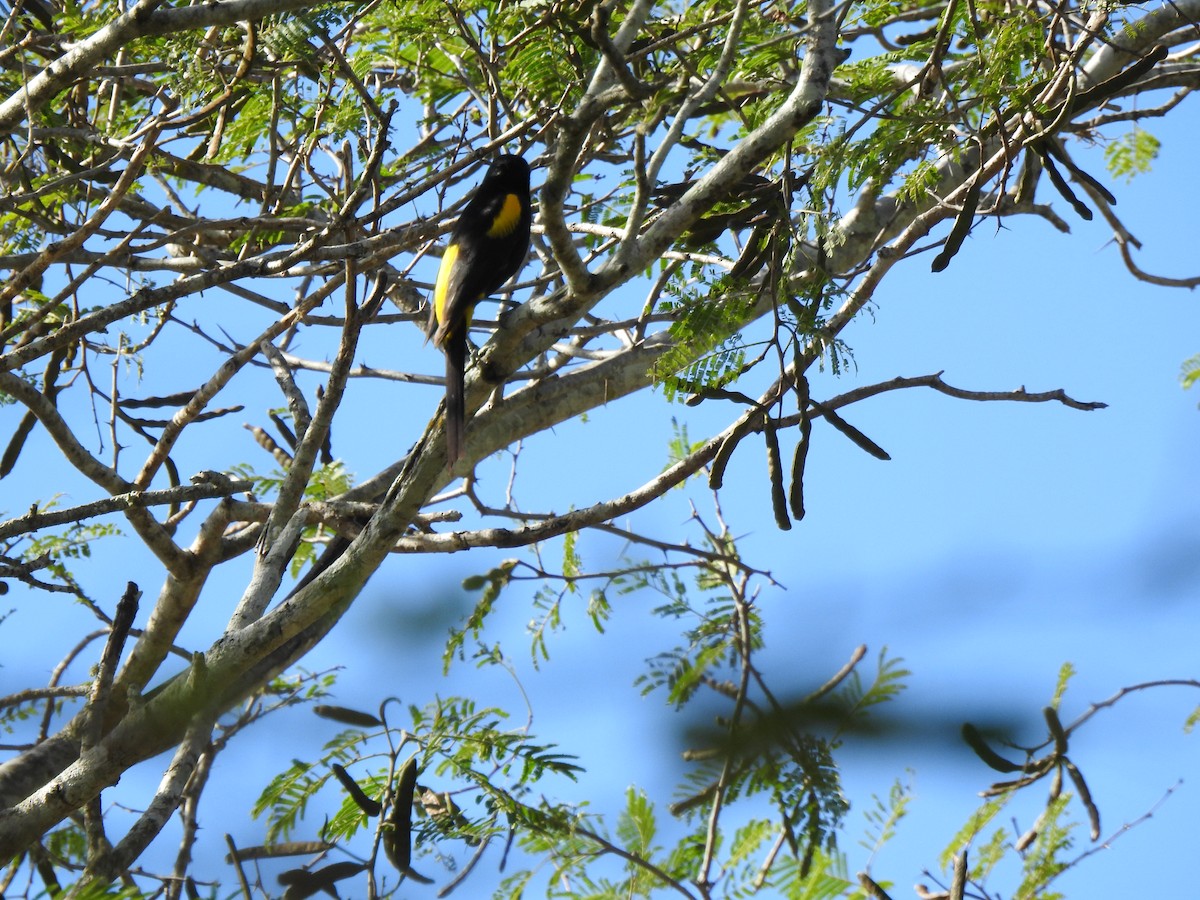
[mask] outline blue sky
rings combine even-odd
[[[1038,219],[1008,220],[1000,233],[982,223],[944,274],[930,274],[927,256],[899,265],[877,295],[875,307],[843,335],[855,353],[853,369],[812,379],[817,400],[876,381],[943,370],[949,384],[975,390],[1064,390],[1077,399],[1109,403],[1107,410],[1080,413],[1057,404],[970,403],[920,389],[883,395],[842,411],[844,416],[889,451],[891,462],[873,460],[823,423],[815,425],[806,490],[809,515],[790,532],[778,532],[771,519],[761,446],[752,440],[734,456],[721,501],[746,559],[770,571],[783,587],[765,590],[761,602],[771,625],[763,665],[799,692],[820,682],[861,643],[903,657],[913,677],[893,715],[959,720],[990,715],[1022,717],[1033,739],[1060,666],[1070,660],[1078,671],[1063,708],[1066,721],[1126,685],[1154,679],[1196,677],[1200,555],[1197,527],[1200,395],[1179,389],[1179,363],[1200,350],[1200,306],[1192,293],[1140,284],[1126,273],[1103,222],[1083,223],[1064,208],[1074,234],[1064,237]],[[513,586],[504,596],[488,637],[504,640],[535,706],[534,732],[582,756],[588,779],[563,791],[615,811],[631,782],[651,790],[661,811],[674,794],[665,782],[678,773],[674,721],[657,696],[642,699],[631,681],[669,633],[647,623],[654,597],[623,597],[606,634],[598,636],[576,610],[540,673],[530,666],[523,636],[533,587]],[[1180,729],[1200,697],[1175,688],[1134,698],[1101,715],[1080,734],[1075,757],[1103,811],[1105,837],[1154,808],[1154,815],[1063,882],[1069,896],[1173,896],[1189,873],[1200,806],[1195,745]],[[507,677],[461,665],[443,683],[436,637],[466,605],[458,580],[519,551],[391,560],[329,640],[305,662],[311,669],[343,664],[338,702],[371,707],[387,692],[417,703],[467,689],[519,711],[520,695]],[[688,421],[693,440],[707,436],[730,410],[709,404],[690,411],[652,394],[626,400],[528,442],[516,494],[526,508],[581,506],[636,487],[659,470],[674,417]],[[843,776],[857,810],[912,768],[915,802],[896,842],[872,864],[876,879],[895,881],[894,898],[906,897],[969,811],[993,774],[951,738],[846,749]],[[1122,217],[1147,248],[1137,257],[1144,269],[1179,276],[1200,275],[1191,207],[1200,186],[1193,159],[1196,109],[1186,104],[1153,130],[1165,143],[1153,173],[1114,187]],[[331,729],[298,712],[257,730],[218,765],[200,853],[213,861],[225,853],[220,833],[228,827],[249,844],[260,826],[232,829],[242,800],[291,757],[314,758]],[[437,390],[355,385],[334,435],[336,453],[362,477],[404,452],[437,404]],[[20,599],[13,593],[0,686],[44,680],[50,656],[30,640],[47,608],[72,618],[64,603]],[[96,596],[115,598],[129,577],[143,585],[143,618],[157,589],[157,569],[127,543],[88,584]],[[371,363],[439,373],[442,360],[432,348],[420,349],[414,334],[374,338],[359,357]],[[186,638],[205,647],[224,624],[243,582],[237,570],[215,582]],[[670,538],[686,534],[689,496],[708,515],[701,485],[633,518],[641,529]],[[39,429],[3,502],[11,515],[46,492],[46,475],[29,461],[52,451]],[[231,455],[270,468],[233,418],[217,430]],[[483,491],[502,496],[511,460],[503,455],[481,468]],[[587,562],[606,565],[618,549],[611,541],[585,538],[580,546]],[[397,389],[402,399],[382,432],[376,404]],[[69,503],[94,498],[90,486],[68,483]],[[847,841],[852,873],[866,859]],[[260,422],[266,402],[248,408],[244,418]],[[211,465],[197,447],[190,472]],[[168,391],[192,385],[185,367]],[[65,627],[57,635],[67,647],[77,635]],[[267,735],[289,734],[286,750]],[[1086,164],[1100,175],[1098,154]],[[12,407],[0,412],[11,429]]]

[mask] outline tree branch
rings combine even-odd
[[[64,524],[75,523],[94,517],[135,507],[139,508],[186,503],[198,500],[230,496],[235,493],[248,492],[253,489],[253,481],[231,479],[221,473],[207,472],[193,476],[193,484],[174,488],[150,491],[131,490],[85,504],[60,510],[40,510],[33,508],[23,516],[0,522],[0,540]]]
[[[284,12],[317,6],[313,0],[226,0],[190,7],[156,11],[163,0],[137,0],[124,14],[79,43],[28,81],[22,89],[0,104],[0,134],[15,131],[18,125],[46,105],[68,85],[128,44],[142,37],[228,25],[243,21],[253,21]]]

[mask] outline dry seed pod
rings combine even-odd
[[[794,454],[789,495],[789,504],[793,517],[798,521],[804,518],[806,512],[804,502],[804,475],[807,455],[809,448],[812,425],[808,410],[810,399],[808,380],[802,375],[797,382],[797,392],[799,396],[800,421],[799,426],[799,440]]]
[[[340,783],[361,810],[371,817],[379,815],[382,810],[381,804],[365,794],[357,783],[346,771],[343,767],[336,763],[331,765],[332,770]]]
[[[1078,792],[1080,799],[1088,813],[1090,826],[1090,836],[1093,841],[1099,840],[1101,833],[1100,816],[1098,808],[1094,802],[1089,789],[1081,773],[1075,765],[1068,760],[1064,759],[1064,764],[1070,777]]]
[[[978,730],[971,723],[964,723],[961,730],[964,740],[982,761],[994,770],[1008,773],[1022,771],[1023,767],[1012,762],[1000,756],[988,745]]]
[[[333,705],[315,705],[312,710],[317,716],[341,723],[362,728],[370,728],[381,727],[383,723],[374,715],[349,708]]]
[[[944,271],[950,261],[959,251],[973,223],[982,187],[982,175],[978,172],[964,196],[962,207],[957,216],[951,231],[943,247],[931,264],[931,271],[936,272]]]
[[[1049,706],[1044,708],[1043,713],[1047,726],[1055,744],[1055,756],[1065,756],[1067,749],[1067,736],[1055,709]]]
[[[814,401],[811,403],[815,409],[820,412],[827,422],[868,454],[883,461],[890,461],[891,457],[886,451],[857,428],[844,420],[833,410]]]
[[[390,827],[384,830],[383,837],[384,850],[389,859],[399,872],[419,883],[428,884],[433,881],[411,869],[412,841],[412,813],[417,774],[417,766],[415,755],[405,763],[399,775],[391,814],[388,821]]]
[[[767,452],[768,473],[770,482],[772,506],[777,527],[785,531],[792,528],[787,509],[787,499],[783,483],[781,456],[777,430],[771,416],[764,416],[764,433]]]
[[[280,466],[286,469],[291,467],[292,457],[275,442],[274,438],[259,426],[245,424],[244,427],[251,431],[256,443],[269,452]]]
[[[1088,221],[1093,220],[1093,214],[1090,208],[1079,200],[1069,186],[1064,178],[1055,165],[1050,155],[1042,152],[1042,160],[1045,171],[1050,178],[1052,184],[1055,188],[1072,206],[1080,217]]]
[[[287,887],[283,900],[302,900],[323,891],[337,897],[335,883],[366,870],[366,864],[347,861],[333,864],[311,872],[304,869],[294,869],[283,872],[278,877],[278,882]]]

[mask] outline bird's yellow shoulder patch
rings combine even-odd
[[[505,195],[501,208],[487,232],[487,236],[493,238],[504,237],[512,233],[519,223],[521,218],[522,210],[520,198],[517,194],[511,193]]]

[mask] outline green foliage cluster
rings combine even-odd
[[[382,727],[344,732],[329,743],[318,764],[296,763],[278,776],[255,810],[268,813],[268,838],[290,838],[310,799],[331,781],[326,768],[335,762],[360,768],[383,738],[387,738],[387,761],[360,783],[368,795],[382,799],[398,759],[417,746],[423,782],[434,778],[456,798],[466,817],[448,832],[446,822],[426,821],[413,832],[418,851],[439,856],[451,853],[445,840],[501,838],[508,830],[531,858],[547,857],[552,871],[546,882],[550,896],[654,896],[672,883],[685,884],[718,859],[722,896],[736,897],[768,886],[788,896],[835,896],[852,889],[835,843],[847,810],[833,754],[875,708],[897,698],[908,672],[884,652],[869,682],[853,672],[831,693],[798,703],[777,700],[757,675],[749,681],[751,657],[763,651],[764,622],[736,575],[736,546],[726,534],[710,538],[710,550],[725,562],[699,565],[690,581],[675,570],[633,563],[600,593],[650,590],[665,598],[654,614],[683,624],[683,644],[651,661],[636,686],[645,694],[661,693],[668,706],[685,715],[719,697],[732,707],[716,728],[702,727],[691,736],[700,746],[686,755],[693,761],[671,810],[676,823],[669,827],[644,791],[631,788],[611,835],[600,820],[573,805],[545,800],[546,775],[576,776],[579,767],[555,748],[535,742],[524,729],[505,729],[506,713],[460,698],[440,699],[427,707],[407,706],[408,727]],[[469,620],[469,634],[481,638],[499,590],[510,584],[517,564],[512,560],[467,585],[485,593]],[[350,841],[365,820],[352,799],[346,799],[319,837]],[[711,817],[762,804],[775,811],[714,835]],[[800,864],[791,856],[763,869],[762,853],[785,836],[803,849]],[[531,885],[538,867],[507,876],[496,896],[516,898]],[[891,824],[879,824],[878,841],[885,841],[903,812],[905,797],[892,797]],[[476,662],[508,667],[499,648],[479,645]],[[466,630],[452,633],[447,657],[463,658]],[[534,657],[547,653],[546,629],[534,633]],[[582,563],[568,547],[563,568],[569,573]],[[664,830],[679,832],[684,833],[663,843]],[[544,796],[537,804],[525,799],[536,791]]]
[[[1142,128],[1136,127],[1107,144],[1103,150],[1108,169],[1116,177],[1131,181],[1136,176],[1150,171],[1152,164],[1157,157],[1161,146],[1160,142],[1154,135]]]
[[[1181,367],[1180,379],[1182,384],[1185,389],[1189,389],[1200,380],[1200,353],[1184,361]]]
[[[314,799],[339,790],[329,768],[337,763],[352,771],[362,793],[388,806],[397,803],[395,775],[414,752],[418,767],[412,852],[423,877],[443,865],[452,873],[495,841],[520,848],[516,869],[499,880],[493,896],[512,900],[543,889],[548,897],[658,897],[704,885],[707,896],[737,898],[761,893],[800,898],[867,898],[888,887],[864,875],[852,879],[839,838],[845,835],[850,809],[841,790],[838,754],[848,741],[879,740],[892,727],[887,716],[911,674],[884,649],[868,676],[856,665],[803,698],[778,696],[769,684],[765,619],[736,564],[736,546],[727,535],[709,539],[709,551],[722,553],[722,562],[699,563],[689,579],[679,570],[632,563],[605,590],[653,592],[664,598],[655,615],[681,624],[680,646],[647,661],[647,670],[632,687],[663,702],[686,722],[687,768],[666,811],[659,808],[645,788],[630,786],[612,823],[581,804],[550,799],[557,779],[583,778],[582,760],[534,738],[527,725],[512,727],[509,713],[459,697],[403,706],[404,727],[387,717],[398,701],[384,701],[378,716],[318,706],[324,717],[360,724],[331,738],[315,762],[295,761],[275,778],[254,807],[264,817],[267,840],[283,850],[304,833]],[[1015,898],[1057,900],[1059,878],[1089,854],[1076,846],[1078,794],[1053,789],[1026,835],[1018,839],[1001,821],[1006,812],[1015,824],[1024,814],[1023,793],[1052,769],[1030,757],[1027,763],[1001,764],[1027,776],[996,784],[947,845],[938,863],[949,878],[959,856],[969,854],[965,882],[982,897],[993,897],[990,882],[1016,880]],[[359,802],[345,795],[315,836],[370,864],[388,827],[386,811],[374,828]],[[860,844],[874,857],[892,841],[915,800],[911,786],[897,782],[888,795],[860,812],[866,830]],[[520,565],[513,561],[470,583],[486,593],[510,585]],[[480,644],[474,662],[513,671],[498,645]],[[486,635],[491,605],[476,608],[470,633],[476,640]],[[1073,668],[1064,665],[1048,709],[1061,706]],[[447,658],[463,659],[466,635],[454,632]],[[714,701],[721,708],[711,726],[696,716],[711,716]],[[1066,733],[1046,743],[1065,750]]]

